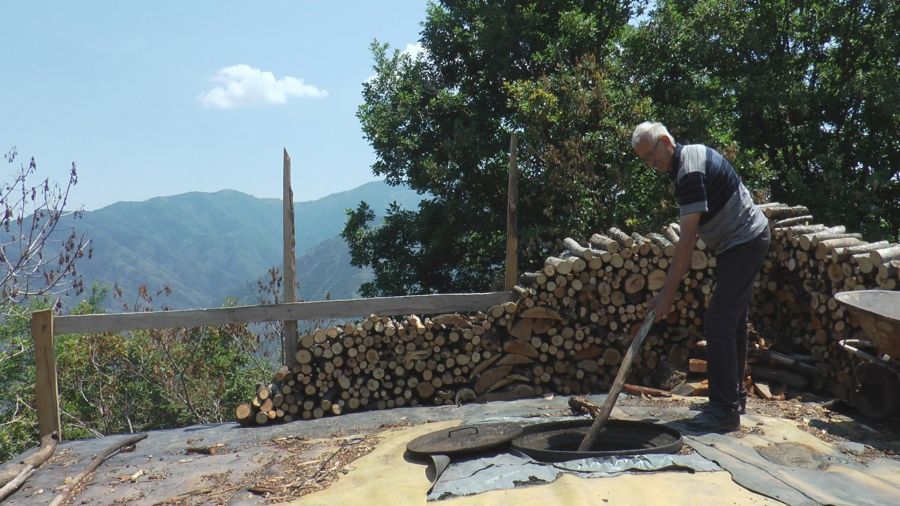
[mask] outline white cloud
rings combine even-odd
[[[418,42],[414,44],[407,44],[405,49],[400,53],[402,54],[409,55],[414,62],[420,55],[427,56],[427,50],[422,46],[421,42]],[[364,83],[372,83],[378,75],[374,74],[364,80]]]
[[[320,98],[329,96],[326,91],[304,83],[302,79],[288,76],[276,80],[273,72],[265,72],[244,64],[241,64],[220,69],[215,77],[210,78],[211,82],[220,84],[212,89],[200,94],[197,98],[205,107],[225,109],[240,106],[262,104],[285,103],[289,96]]]
[[[414,44],[407,44],[406,48],[401,52],[404,54],[408,54],[415,61],[420,54],[426,53],[426,49],[422,46],[421,42],[418,42]]]

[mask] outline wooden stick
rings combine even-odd
[[[33,476],[38,468],[53,455],[59,438],[55,432],[42,437],[41,448],[33,455],[23,461],[19,464],[0,476],[0,484],[4,484],[0,490],[0,502],[3,502],[6,498],[14,493],[29,479]]]
[[[215,455],[221,447],[225,446],[225,443],[218,443],[213,445],[204,447],[190,447],[186,448],[185,453],[188,454],[198,454]]]
[[[517,211],[518,191],[517,182],[518,176],[517,157],[517,139],[514,131],[511,135],[508,186],[507,219],[507,237],[505,289],[510,292],[516,284],[518,276],[517,253],[517,244],[518,240],[517,227]]]
[[[35,474],[37,468],[32,464],[30,464],[17,476],[0,489],[0,502],[4,501],[6,498],[20,488],[29,478]]]
[[[581,397],[570,397],[568,401],[569,407],[574,411],[590,414],[591,417],[596,418],[602,409],[597,405]]]
[[[283,273],[284,303],[290,303],[297,302],[295,277],[296,273],[295,234],[295,216],[293,202],[293,195],[291,183],[291,160],[288,152],[284,148],[283,173]],[[283,350],[283,364],[292,365],[296,363],[298,328],[296,320],[284,320],[284,334],[282,346]]]
[[[107,458],[116,451],[122,448],[133,445],[142,440],[147,438],[147,434],[137,434],[115,444],[106,449],[103,453],[93,459],[90,465],[63,488],[61,492],[50,504],[50,506],[58,506],[67,499],[72,492],[83,479],[92,472]]]
[[[633,358],[640,348],[642,343],[654,321],[654,312],[652,308],[647,313],[638,333],[634,338],[628,350],[614,382],[607,395],[606,400],[601,410],[578,449],[578,451],[588,451],[596,438],[608,420],[618,396],[622,389],[626,378],[633,362]]]
[[[36,469],[52,456],[58,442],[58,437],[56,433],[51,433],[42,438],[40,449],[34,454],[4,473],[0,474],[0,486],[5,485],[13,480],[20,475],[30,466]]]
[[[638,385],[626,384],[622,387],[626,393],[632,395],[654,397],[670,397],[672,396],[671,392],[666,391],[649,387],[640,386]]]

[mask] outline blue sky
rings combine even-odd
[[[427,0],[354,1],[156,2],[3,1],[0,5],[0,60],[4,67],[0,80],[0,153],[17,146],[17,165],[35,157],[41,178],[64,182],[74,160],[80,177],[69,203],[91,211],[119,201],[139,201],[158,196],[233,189],[259,197],[281,197],[282,147],[291,155],[295,201],[313,200],[376,180],[370,169],[375,154],[363,137],[355,112],[361,101],[362,82],[373,74],[369,45],[374,38],[395,48],[415,50],[427,6]],[[2,167],[2,182],[8,181],[18,165]]]

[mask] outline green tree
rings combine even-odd
[[[70,211],[66,209],[68,193],[78,180],[74,163],[65,187],[46,179],[34,182],[38,166],[33,157],[27,165],[20,164],[11,181],[0,185],[0,228],[4,238],[0,243],[0,461],[6,460],[33,445],[37,438],[34,393],[34,349],[30,331],[30,312],[51,307],[54,303],[52,295],[71,289],[80,294],[82,287],[81,280],[76,271],[76,263],[86,255],[90,257],[90,242],[64,225],[67,220],[80,217],[80,210]],[[17,151],[14,147],[0,158],[11,164],[15,163]]]
[[[224,326],[138,331],[126,334],[117,332],[57,336],[55,342],[61,421],[65,438],[72,439],[177,427],[201,423],[217,423],[231,420],[237,405],[254,396],[258,384],[267,384],[271,379],[274,364],[262,353],[266,341],[244,323]],[[38,443],[38,430],[34,405],[34,358],[30,327],[31,311],[49,308],[47,303],[34,299],[30,304],[13,306],[0,328],[0,341],[6,348],[0,358],[0,376],[4,389],[0,394],[0,462],[9,459]],[[87,296],[70,314],[101,314],[109,290],[95,283]],[[154,299],[165,293],[165,288],[153,296],[143,286],[135,300],[126,304],[131,311],[151,310]],[[116,296],[120,303],[124,295],[117,290]]]
[[[653,100],[655,116],[666,123],[681,141],[710,143],[736,156],[741,174],[760,190],[770,184],[771,200],[807,205],[820,222],[858,227],[867,239],[898,239],[900,228],[900,144],[900,86],[900,39],[895,35],[900,18],[898,3],[890,1],[862,1],[738,0],[689,2],[665,0],[658,2],[648,21],[625,41],[626,57],[636,84]]]
[[[220,423],[232,419],[235,407],[255,394],[257,385],[269,381],[274,366],[260,353],[264,344],[259,334],[250,331],[247,324],[232,325],[110,333],[60,336],[61,348],[57,358],[62,412],[75,425],[77,437],[99,434],[110,434],[169,428],[201,423]],[[166,293],[165,288],[153,296],[143,286],[134,304],[127,304],[133,310],[151,310],[155,299]],[[229,301],[225,307],[233,306],[235,301]],[[90,301],[82,306],[96,305]],[[101,303],[105,290],[98,299]]]
[[[372,171],[392,185],[403,184],[427,196],[414,211],[391,206],[380,227],[370,223],[375,213],[364,203],[350,213],[342,235],[350,246],[354,266],[371,266],[375,277],[359,289],[364,296],[480,290],[499,287],[504,260],[508,168],[510,133],[519,132],[522,176],[519,182],[519,223],[522,266],[534,267],[565,234],[585,238],[608,224],[647,220],[638,212],[647,206],[621,201],[623,188],[640,188],[650,184],[635,158],[625,158],[630,132],[646,105],[629,93],[628,85],[610,77],[618,54],[614,42],[641,3],[630,1],[556,1],[534,3],[450,1],[430,5],[422,32],[423,55],[414,58],[373,42],[376,76],[364,85],[364,102],[358,113],[364,133],[378,155]]]
[[[26,304],[8,305],[4,311],[3,321],[0,325],[0,462],[4,462],[34,445],[38,438],[34,394],[35,367],[33,342],[30,330],[30,312],[49,308],[48,304],[37,300],[33,300]]]

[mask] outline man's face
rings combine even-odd
[[[643,163],[663,173],[668,172],[671,168],[671,163],[672,153],[670,153],[668,138],[664,136],[655,141],[642,141],[637,144],[634,149],[636,153]]]

